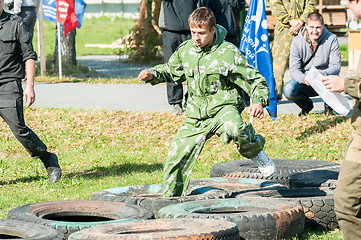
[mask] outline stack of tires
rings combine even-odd
[[[339,171],[339,164],[330,162],[315,160],[293,159],[273,159],[277,167],[277,171],[271,176],[265,178],[259,173],[257,168],[252,161],[248,160],[234,161],[226,162],[212,166],[210,177],[220,177],[237,178],[244,177],[258,179],[264,179],[277,182],[286,186],[283,188],[271,190],[264,190],[242,193],[238,194],[235,198],[250,197],[259,197],[269,199],[280,199],[301,204],[303,206],[306,218],[306,227],[319,228],[323,230],[332,230],[338,227],[336,216],[334,210],[334,193]]]
[[[289,239],[302,235],[306,226],[313,225],[328,230],[338,227],[333,208],[333,192],[338,174],[339,166],[333,163],[311,160],[304,160],[276,159],[277,171],[272,177],[264,178],[253,163],[246,160],[223,163],[212,167],[211,178],[197,179],[192,179],[186,196],[166,198],[162,196],[162,184],[148,185],[128,186],[102,190],[91,195],[91,200],[72,200],[34,203],[21,206],[13,209],[9,212],[7,220],[0,221],[0,239],[9,239],[16,238],[37,240],[44,239],[68,239],[72,240],[85,239],[206,239],[263,239]]]

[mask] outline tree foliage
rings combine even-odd
[[[161,31],[158,26],[158,21],[161,3],[161,0],[142,0],[139,13],[139,19],[137,25],[131,30],[130,37],[124,41],[127,48],[126,53],[130,54],[129,55],[129,61],[132,63],[148,63],[152,62],[159,57],[159,50],[162,46]],[[125,53],[123,51],[121,54]]]

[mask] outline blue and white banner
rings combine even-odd
[[[43,0],[43,17],[45,20],[49,20],[55,22],[56,22],[57,13],[56,12],[56,0]]]
[[[277,116],[277,95],[275,81],[273,71],[272,60],[269,43],[268,32],[268,28],[264,0],[251,0],[245,20],[240,46],[240,50],[244,53],[249,63],[257,69],[267,81],[270,92],[270,105],[266,107],[267,110],[271,116],[272,120],[276,120]]]
[[[56,0],[43,0],[43,15],[45,20],[49,20],[55,22],[57,21],[56,2]],[[78,23],[78,27],[76,28],[80,28],[81,27],[85,9],[86,5],[86,3],[82,0],[75,0],[74,5],[74,9],[77,17]]]

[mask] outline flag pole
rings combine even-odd
[[[44,32],[44,28],[43,24],[44,20],[43,13],[43,5],[41,0],[39,4],[38,19],[37,23],[38,41],[38,51],[40,54],[40,65],[41,75],[43,78],[46,74],[46,62],[45,49]]]
[[[59,78],[62,79],[62,68],[61,53],[61,42],[60,27],[60,22],[57,22],[57,26],[58,40],[58,54],[59,70]]]

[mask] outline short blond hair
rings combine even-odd
[[[192,12],[188,19],[188,23],[190,27],[200,27],[198,28],[204,27],[208,27],[211,31],[216,24],[216,20],[214,15],[212,11],[209,9],[205,7],[200,7],[198,8]]]

